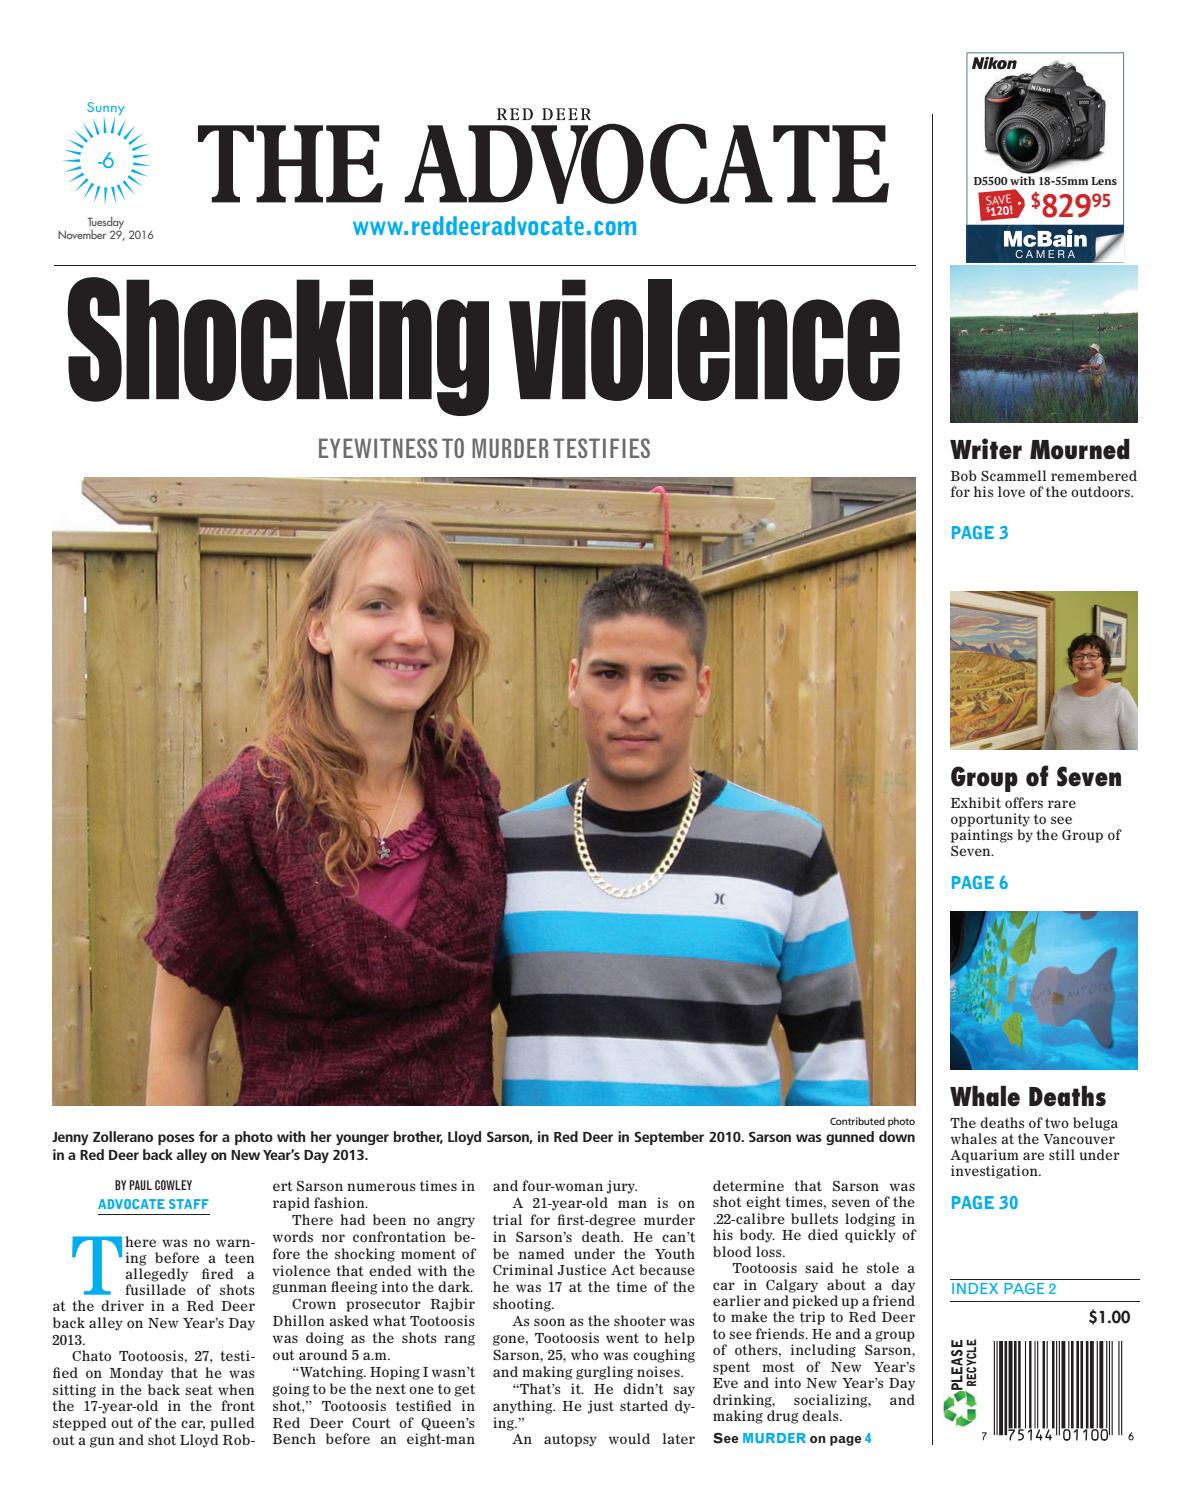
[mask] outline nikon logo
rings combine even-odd
[[[972,59],[971,66],[973,70],[986,69],[1006,70],[1011,71],[1016,69],[1018,65],[1016,59],[1001,59],[990,56],[977,56]]]

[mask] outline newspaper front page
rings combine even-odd
[[[169,16],[72,8],[27,38],[55,66],[17,96],[38,126],[14,232],[14,566],[19,615],[44,617],[46,533],[52,532],[52,646],[16,652],[34,722],[9,728],[16,971],[9,1112],[13,1442],[38,1485],[134,1491],[364,1483],[725,1489],[742,1478],[897,1492],[955,1478],[972,1491],[1164,1470],[1170,1418],[1155,1384],[1176,1312],[1169,1103],[1184,1025],[1167,844],[1177,722],[1158,694],[1183,533],[1160,402],[1172,374],[1160,169],[1177,134],[1153,24],[1097,5],[1049,19],[697,9],[256,12],[219,6]],[[1147,366],[1142,423],[1137,360],[1143,283]]]

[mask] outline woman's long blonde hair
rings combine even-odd
[[[424,597],[454,626],[454,646],[445,679],[415,717],[413,751],[417,755],[420,734],[428,724],[436,749],[449,766],[457,762],[465,721],[458,699],[485,662],[489,641],[466,600],[457,564],[441,537],[426,521],[390,508],[378,507],[342,526],[321,546],[302,575],[297,598],[281,632],[271,676],[266,730],[258,744],[260,773],[271,780],[283,770],[286,783],[278,800],[278,824],[291,804],[298,808],[304,826],[320,815],[330,826],[321,836],[325,872],[332,884],[356,883],[357,872],[374,861],[375,826],[359,805],[358,788],[368,766],[357,740],[340,724],[333,706],[331,658],[315,650],[307,638],[310,613],[331,609],[343,569],[384,539],[401,540],[410,546]]]

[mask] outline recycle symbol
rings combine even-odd
[[[963,1390],[957,1390],[954,1394],[945,1398],[943,1411],[946,1419],[955,1423],[956,1427],[963,1427],[974,1422],[976,1415],[976,1400],[974,1394]]]

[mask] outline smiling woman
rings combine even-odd
[[[497,785],[460,717],[458,700],[484,658],[487,642],[463,595],[455,562],[433,529],[414,518],[379,509],[339,529],[308,566],[278,653],[266,733],[202,791],[178,825],[176,844],[159,887],[157,918],[146,939],[158,961],[146,1100],[151,1104],[202,1104],[210,1036],[223,1006],[232,1007],[243,1064],[242,1104],[491,1105],[490,977],[505,885]]]
[[[1137,748],[1137,705],[1130,692],[1122,683],[1109,680],[1106,675],[1111,663],[1111,651],[1107,640],[1098,634],[1080,634],[1071,641],[1067,653],[1068,666],[1075,678],[1073,684],[1061,688],[1054,697],[1043,748],[1064,750],[1091,749],[1125,750]]]

